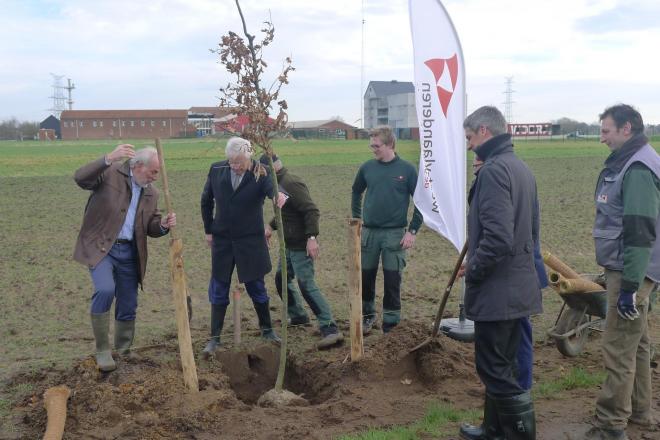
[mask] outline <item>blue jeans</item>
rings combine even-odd
[[[308,256],[306,250],[292,250],[286,249],[287,275],[287,282],[288,304],[287,310],[289,317],[293,319],[306,317],[307,315],[302,303],[301,294],[312,310],[319,322],[319,327],[336,326],[328,303],[315,281],[315,271],[313,259]],[[280,261],[276,275],[276,286],[279,296],[282,296],[281,282],[282,278],[281,269],[282,266]],[[295,282],[297,279],[297,287]]]
[[[98,314],[106,313],[111,309],[113,301],[116,297],[115,310],[115,319],[121,321],[132,321],[136,318],[138,287],[138,271],[137,252],[132,243],[114,244],[109,252],[90,272],[94,287],[91,304],[91,314]]]

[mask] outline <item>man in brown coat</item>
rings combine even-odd
[[[116,365],[112,357],[109,336],[110,309],[115,298],[115,349],[122,355],[129,354],[134,335],[138,285],[143,283],[147,262],[147,236],[159,237],[168,233],[170,228],[176,224],[176,215],[172,213],[162,217],[157,208],[158,192],[151,184],[157,179],[160,168],[157,151],[150,147],[135,151],[131,144],[120,144],[110,153],[80,168],[75,172],[74,179],[81,188],[92,191],[86,205],[83,221],[74,252],[74,259],[89,268],[94,286],[91,305],[91,319],[96,345],[96,359],[99,370],[106,372],[114,370]]]

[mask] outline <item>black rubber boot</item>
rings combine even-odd
[[[126,357],[132,357],[130,349],[134,340],[135,326],[135,321],[123,321],[115,320],[115,332],[114,334],[115,348],[119,355]]]
[[[363,334],[366,335],[370,333],[376,321],[375,300],[376,293],[375,289],[376,285],[377,270],[377,269],[361,270],[362,280],[362,293],[363,325]]]
[[[281,340],[272,327],[272,323],[270,315],[269,306],[269,301],[265,301],[267,302],[261,303],[253,302],[255,310],[257,314],[262,337],[263,339],[277,343],[281,343]]]
[[[478,426],[467,424],[462,425],[459,432],[459,437],[464,440],[504,440],[504,436],[500,427],[498,417],[496,405],[492,397],[486,394],[484,405],[484,416],[482,424]]]
[[[383,332],[387,333],[399,323],[401,306],[400,299],[400,289],[402,277],[400,272],[397,270],[383,270],[384,282],[383,313]]]
[[[494,399],[500,425],[507,440],[535,440],[536,436],[535,421],[535,414],[530,392],[526,392],[515,396],[504,398],[498,398]]]
[[[206,345],[202,354],[204,359],[207,359],[214,354],[220,345],[220,335],[222,330],[227,309],[227,305],[217,305],[211,304],[211,338]]]

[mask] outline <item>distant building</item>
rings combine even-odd
[[[346,140],[355,139],[357,135],[357,128],[337,119],[331,119],[327,120],[317,120],[290,122],[287,126],[292,136],[297,139],[339,139]]]
[[[55,117],[54,115],[50,115],[50,116],[43,120],[39,125],[39,129],[53,130],[57,139],[61,139],[60,120]],[[41,139],[41,133],[40,136]]]
[[[508,124],[508,132],[514,137],[549,137],[560,133],[560,125],[547,122],[545,123],[516,123]]]
[[[197,136],[200,137],[216,134],[216,124],[227,120],[227,117],[231,116],[234,110],[232,108],[220,107],[190,107],[188,111],[188,123],[195,127]]]
[[[189,137],[196,135],[196,128],[188,123],[188,110],[66,110],[61,113],[61,135],[63,140],[90,139],[132,139]]]
[[[364,127],[368,129],[381,125],[388,125],[393,128],[398,138],[403,139],[419,139],[418,123],[416,114],[415,91],[413,82],[401,82],[393,80],[391,81],[370,81],[364,95]]]

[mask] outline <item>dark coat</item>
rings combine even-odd
[[[109,252],[123,225],[132,195],[131,179],[128,161],[106,165],[105,158],[101,158],[79,168],[75,173],[74,179],[81,188],[92,191],[86,205],[83,221],[74,251],[74,259],[90,268],[95,267]],[[151,185],[142,190],[135,217],[134,232],[134,241],[138,253],[139,275],[139,283],[144,280],[148,256],[146,236],[157,237],[167,234],[160,227],[161,215],[157,207],[158,191]]]
[[[477,149],[477,154],[486,161],[477,176],[471,196],[468,217],[468,245],[465,304],[467,318],[476,321],[492,321],[509,320],[540,313],[542,309],[541,294],[534,262],[534,243],[538,241],[539,222],[536,183],[531,171],[514,153],[510,135],[504,134],[490,139]]]
[[[264,198],[273,196],[273,186],[270,177],[263,175],[257,180],[251,171],[247,170],[235,192],[231,184],[231,172],[228,161],[212,163],[201,198],[201,211],[205,233],[213,235],[212,258],[212,275],[217,281],[230,282],[234,264],[237,266],[239,282],[243,283],[263,278],[272,269],[264,232],[263,209]]]
[[[319,233],[319,225],[320,211],[312,199],[307,186],[300,177],[289,173],[287,169],[283,167],[277,172],[278,184],[289,196],[288,200],[282,208],[281,212],[284,231],[284,237],[287,249],[296,250],[305,250],[307,245],[307,241],[310,236],[317,236]],[[275,218],[270,221],[270,225],[273,230],[277,230],[277,224]]]

